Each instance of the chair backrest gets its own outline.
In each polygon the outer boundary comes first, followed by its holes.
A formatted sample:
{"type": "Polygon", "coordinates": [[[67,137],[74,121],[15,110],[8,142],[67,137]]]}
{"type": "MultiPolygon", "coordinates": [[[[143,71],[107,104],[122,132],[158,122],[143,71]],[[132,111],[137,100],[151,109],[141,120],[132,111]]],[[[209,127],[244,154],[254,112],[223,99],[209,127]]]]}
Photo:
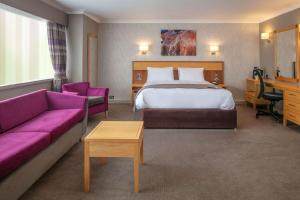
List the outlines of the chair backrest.
{"type": "Polygon", "coordinates": [[[63,88],[63,91],[74,92],[80,93],[78,94],[81,96],[87,96],[87,91],[89,87],[89,82],[78,82],[74,83],[70,83],[64,84],[62,88],[63,88]]]}
{"type": "Polygon", "coordinates": [[[260,89],[258,95],[258,97],[256,98],[261,98],[263,96],[265,88],[265,85],[261,74],[259,70],[255,69],[257,70],[254,70],[254,76],[258,76],[260,84],[260,89]]]}

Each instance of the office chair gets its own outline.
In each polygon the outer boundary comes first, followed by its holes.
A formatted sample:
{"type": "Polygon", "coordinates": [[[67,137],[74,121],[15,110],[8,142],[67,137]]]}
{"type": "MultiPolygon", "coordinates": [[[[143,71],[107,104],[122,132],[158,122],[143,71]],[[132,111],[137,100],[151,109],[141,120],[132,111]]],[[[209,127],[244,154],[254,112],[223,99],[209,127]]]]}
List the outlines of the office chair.
{"type": "Polygon", "coordinates": [[[282,117],[282,115],[277,112],[274,112],[274,107],[276,103],[282,100],[283,100],[283,95],[280,93],[276,93],[275,89],[273,89],[273,92],[265,92],[265,84],[263,80],[262,76],[259,70],[254,70],[254,75],[259,77],[260,87],[259,93],[257,98],[259,99],[262,98],[270,101],[269,110],[257,109],[256,118],[257,118],[262,115],[270,115],[278,121],[281,121],[282,117]]]}

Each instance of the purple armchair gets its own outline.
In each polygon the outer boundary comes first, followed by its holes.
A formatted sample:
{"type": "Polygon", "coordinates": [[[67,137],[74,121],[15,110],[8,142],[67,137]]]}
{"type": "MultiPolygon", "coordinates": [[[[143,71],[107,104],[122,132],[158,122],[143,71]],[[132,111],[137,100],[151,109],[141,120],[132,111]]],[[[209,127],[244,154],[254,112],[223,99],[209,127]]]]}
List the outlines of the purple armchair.
{"type": "Polygon", "coordinates": [[[107,118],[108,114],[108,99],[109,89],[107,88],[90,87],[90,86],[89,82],[79,82],[77,83],[72,83],[64,84],[62,88],[63,89],[63,93],[68,93],[73,95],[86,96],[88,99],[89,108],[88,111],[88,116],[91,116],[98,113],[105,112],[105,115],[107,118]]]}

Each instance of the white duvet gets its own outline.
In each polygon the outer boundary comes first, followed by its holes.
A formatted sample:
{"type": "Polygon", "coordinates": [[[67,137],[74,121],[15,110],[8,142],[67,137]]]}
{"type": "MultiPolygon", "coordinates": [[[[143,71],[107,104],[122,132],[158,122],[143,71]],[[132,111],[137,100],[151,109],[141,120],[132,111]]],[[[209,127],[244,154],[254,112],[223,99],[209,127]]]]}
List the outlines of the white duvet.
{"type": "MultiPolygon", "coordinates": [[[[233,99],[232,94],[229,90],[223,89],[198,89],[176,88],[148,88],[139,92],[135,100],[135,105],[136,109],[153,108],[217,108],[225,110],[229,110],[234,109],[235,103],[233,99]]],[[[202,82],[198,82],[184,81],[174,80],[176,81],[159,82],[155,82],[147,83],[144,85],[163,84],[210,84],[206,81],[202,82]]]]}

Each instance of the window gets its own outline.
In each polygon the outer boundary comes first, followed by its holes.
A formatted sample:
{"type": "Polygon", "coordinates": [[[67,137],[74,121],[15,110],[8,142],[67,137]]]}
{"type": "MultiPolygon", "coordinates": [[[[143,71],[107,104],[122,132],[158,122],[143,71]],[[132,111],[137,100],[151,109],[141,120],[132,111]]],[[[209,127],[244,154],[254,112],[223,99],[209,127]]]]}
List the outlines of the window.
{"type": "Polygon", "coordinates": [[[47,25],[46,21],[33,18],[11,12],[5,9],[0,8],[0,85],[12,84],[50,78],[53,78],[53,72],[51,60],[48,46],[47,33],[47,25]]]}

